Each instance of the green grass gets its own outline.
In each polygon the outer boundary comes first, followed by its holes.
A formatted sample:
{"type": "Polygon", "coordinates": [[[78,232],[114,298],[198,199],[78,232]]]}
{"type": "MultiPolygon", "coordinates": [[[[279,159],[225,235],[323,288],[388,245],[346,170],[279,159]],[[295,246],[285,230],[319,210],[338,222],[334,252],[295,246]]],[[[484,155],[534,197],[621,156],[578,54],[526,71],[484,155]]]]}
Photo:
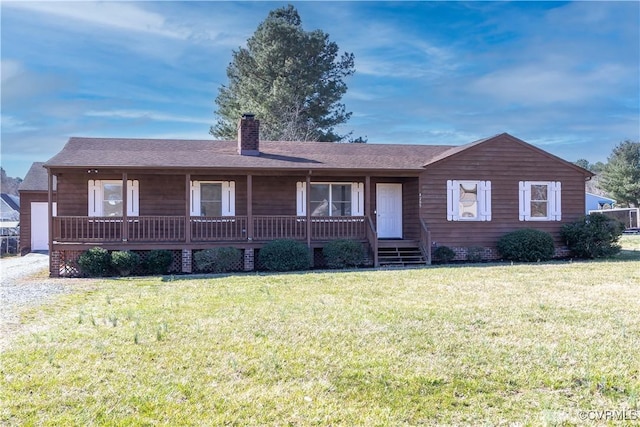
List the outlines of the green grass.
{"type": "Polygon", "coordinates": [[[512,265],[500,264],[429,268],[414,270],[331,272],[297,274],[115,279],[85,286],[44,306],[23,313],[24,330],[0,356],[0,425],[379,425],[462,424],[581,425],[580,411],[640,410],[640,236],[624,238],[625,252],[614,260],[512,265]]]}

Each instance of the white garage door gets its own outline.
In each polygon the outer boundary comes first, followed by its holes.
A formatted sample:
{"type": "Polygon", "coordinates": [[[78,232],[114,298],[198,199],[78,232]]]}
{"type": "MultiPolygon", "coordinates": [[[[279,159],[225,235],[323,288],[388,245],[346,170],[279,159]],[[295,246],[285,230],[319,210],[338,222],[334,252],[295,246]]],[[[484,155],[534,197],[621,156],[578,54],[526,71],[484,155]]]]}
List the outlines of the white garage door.
{"type": "MultiPolygon", "coordinates": [[[[48,227],[49,223],[48,218],[48,202],[31,202],[31,251],[49,251],[49,238],[48,227]]],[[[54,202],[53,207],[54,216],[56,214],[57,206],[54,202]]]]}

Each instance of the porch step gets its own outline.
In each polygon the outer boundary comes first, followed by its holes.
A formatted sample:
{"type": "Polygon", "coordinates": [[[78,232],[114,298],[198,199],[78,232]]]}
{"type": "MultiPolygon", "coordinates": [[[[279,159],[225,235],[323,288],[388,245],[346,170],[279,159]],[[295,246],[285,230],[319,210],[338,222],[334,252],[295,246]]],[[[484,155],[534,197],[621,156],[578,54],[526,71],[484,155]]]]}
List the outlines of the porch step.
{"type": "Polygon", "coordinates": [[[378,262],[380,266],[387,267],[402,267],[423,265],[427,262],[419,247],[416,242],[408,243],[406,241],[399,244],[393,245],[389,245],[389,242],[383,245],[378,247],[378,262]]]}

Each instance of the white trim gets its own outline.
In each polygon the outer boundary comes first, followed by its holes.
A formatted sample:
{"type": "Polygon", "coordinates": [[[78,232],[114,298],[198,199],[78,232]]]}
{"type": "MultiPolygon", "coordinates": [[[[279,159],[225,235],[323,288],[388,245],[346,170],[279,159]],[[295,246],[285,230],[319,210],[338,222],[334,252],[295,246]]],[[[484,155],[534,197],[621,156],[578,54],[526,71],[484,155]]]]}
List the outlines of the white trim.
{"type": "Polygon", "coordinates": [[[235,181],[223,181],[222,184],[222,216],[235,216],[235,181]]]}
{"type": "Polygon", "coordinates": [[[561,221],[561,182],[555,181],[519,181],[519,217],[520,221],[561,221]],[[532,198],[531,189],[533,185],[547,186],[547,215],[543,217],[535,217],[531,215],[531,206],[532,198]]]}
{"type": "Polygon", "coordinates": [[[447,221],[470,221],[474,222],[481,221],[491,221],[491,181],[469,180],[447,180],[447,221]],[[460,215],[459,205],[460,199],[460,185],[475,185],[477,190],[477,215],[474,217],[464,217],[460,215]]]}
{"type": "Polygon", "coordinates": [[[306,196],[307,193],[306,188],[306,182],[296,182],[296,212],[297,216],[306,216],[306,196]]]}
{"type": "Polygon", "coordinates": [[[352,202],[351,212],[351,216],[364,216],[364,183],[353,182],[351,183],[352,187],[352,197],[351,204],[352,202]]]}
{"type": "MultiPolygon", "coordinates": [[[[333,196],[332,185],[351,185],[351,216],[364,216],[364,183],[358,182],[346,182],[336,181],[326,182],[311,182],[310,186],[317,185],[329,185],[329,192],[332,204],[333,202],[333,196]]],[[[298,216],[306,216],[306,205],[307,189],[306,182],[296,182],[296,211],[298,216]]],[[[331,217],[331,211],[329,215],[331,217]]]]}
{"type": "Polygon", "coordinates": [[[190,216],[201,216],[201,184],[221,184],[221,216],[235,216],[235,181],[202,181],[192,180],[190,187],[191,195],[190,216]]]}
{"type": "Polygon", "coordinates": [[[454,206],[453,208],[455,198],[453,193],[454,191],[454,180],[448,180],[447,183],[447,220],[450,221],[457,220],[455,213],[454,206]]]}
{"type": "Polygon", "coordinates": [[[139,216],[139,180],[127,180],[127,216],[139,216]]]}
{"type": "Polygon", "coordinates": [[[190,190],[191,188],[191,199],[190,212],[190,216],[200,216],[201,207],[200,198],[200,181],[195,181],[191,181],[190,190]]]}
{"type": "MultiPolygon", "coordinates": [[[[104,190],[104,185],[109,184],[122,185],[123,181],[121,180],[88,180],[88,216],[93,217],[97,217],[104,216],[103,206],[104,190]]],[[[127,216],[139,216],[139,180],[127,180],[127,216]]]]}
{"type": "Polygon", "coordinates": [[[100,185],[96,183],[100,181],[88,180],[88,216],[100,216],[101,209],[98,209],[97,205],[97,201],[100,200],[100,196],[99,191],[100,185]]]}

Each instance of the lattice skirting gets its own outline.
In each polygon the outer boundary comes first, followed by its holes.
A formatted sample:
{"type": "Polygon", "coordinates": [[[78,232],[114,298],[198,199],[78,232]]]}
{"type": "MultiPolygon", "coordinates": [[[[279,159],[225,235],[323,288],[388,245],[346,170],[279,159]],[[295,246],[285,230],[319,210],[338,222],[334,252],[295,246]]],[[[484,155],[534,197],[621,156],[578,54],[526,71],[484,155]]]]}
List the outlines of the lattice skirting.
{"type": "MultiPolygon", "coordinates": [[[[51,264],[50,275],[53,277],[81,277],[82,273],[78,263],[79,256],[85,251],[71,250],[62,250],[60,251],[52,251],[51,255],[51,264]]],[[[172,260],[168,272],[170,274],[180,273],[182,270],[182,250],[171,250],[172,256],[172,260]]],[[[141,263],[131,273],[131,275],[142,275],[146,274],[144,267],[147,256],[150,251],[131,251],[138,254],[141,259],[141,263]]]]}

